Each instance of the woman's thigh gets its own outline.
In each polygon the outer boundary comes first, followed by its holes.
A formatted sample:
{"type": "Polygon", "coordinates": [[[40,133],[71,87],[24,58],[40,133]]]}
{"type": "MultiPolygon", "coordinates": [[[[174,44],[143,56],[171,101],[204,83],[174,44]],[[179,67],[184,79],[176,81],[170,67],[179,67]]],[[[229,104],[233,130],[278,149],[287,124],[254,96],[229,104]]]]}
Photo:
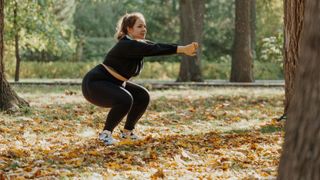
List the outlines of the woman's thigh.
{"type": "Polygon", "coordinates": [[[86,99],[92,103],[98,106],[105,107],[111,107],[115,105],[122,104],[131,104],[132,102],[132,95],[125,89],[121,86],[115,84],[111,82],[105,81],[94,81],[89,83],[87,88],[89,97],[86,99]]]}

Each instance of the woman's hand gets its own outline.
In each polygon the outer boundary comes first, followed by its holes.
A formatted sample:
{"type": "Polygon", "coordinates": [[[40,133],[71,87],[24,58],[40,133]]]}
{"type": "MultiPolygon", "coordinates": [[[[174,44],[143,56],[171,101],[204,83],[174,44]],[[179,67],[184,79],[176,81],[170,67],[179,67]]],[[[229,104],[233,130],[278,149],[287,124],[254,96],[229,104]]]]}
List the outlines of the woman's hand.
{"type": "Polygon", "coordinates": [[[198,46],[199,46],[197,42],[192,42],[192,43],[185,46],[178,46],[177,51],[177,53],[182,53],[189,56],[195,56],[197,52],[198,46]]]}

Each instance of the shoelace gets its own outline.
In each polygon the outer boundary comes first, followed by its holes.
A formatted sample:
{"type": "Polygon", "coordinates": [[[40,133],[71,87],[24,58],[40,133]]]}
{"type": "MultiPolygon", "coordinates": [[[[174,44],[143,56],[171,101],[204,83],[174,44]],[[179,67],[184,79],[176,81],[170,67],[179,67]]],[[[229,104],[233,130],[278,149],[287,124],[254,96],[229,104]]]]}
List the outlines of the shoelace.
{"type": "Polygon", "coordinates": [[[126,139],[127,138],[131,137],[129,138],[133,139],[138,139],[138,136],[136,135],[132,132],[123,132],[122,130],[121,135],[121,137],[126,139]]]}

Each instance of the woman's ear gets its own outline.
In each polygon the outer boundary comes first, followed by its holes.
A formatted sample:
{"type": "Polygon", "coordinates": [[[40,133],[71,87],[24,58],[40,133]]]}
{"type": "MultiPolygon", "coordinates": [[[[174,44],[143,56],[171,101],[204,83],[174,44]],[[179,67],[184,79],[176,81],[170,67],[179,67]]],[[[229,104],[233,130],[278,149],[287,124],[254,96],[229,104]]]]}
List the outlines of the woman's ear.
{"type": "Polygon", "coordinates": [[[133,30],[133,28],[127,27],[127,30],[128,34],[132,34],[131,33],[133,30]]]}

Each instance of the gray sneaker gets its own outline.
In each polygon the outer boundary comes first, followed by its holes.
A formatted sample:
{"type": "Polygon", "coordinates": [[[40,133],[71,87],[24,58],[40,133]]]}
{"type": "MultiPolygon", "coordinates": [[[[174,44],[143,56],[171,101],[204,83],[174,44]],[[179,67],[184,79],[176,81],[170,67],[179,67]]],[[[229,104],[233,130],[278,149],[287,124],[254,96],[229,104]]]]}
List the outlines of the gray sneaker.
{"type": "Polygon", "coordinates": [[[125,139],[135,140],[139,140],[140,139],[138,135],[137,137],[137,135],[132,132],[134,131],[124,130],[122,132],[121,130],[120,138],[125,139]]]}
{"type": "Polygon", "coordinates": [[[105,145],[113,145],[118,143],[119,141],[113,138],[112,136],[112,132],[108,131],[109,130],[105,130],[99,134],[99,140],[103,141],[105,145]]]}

